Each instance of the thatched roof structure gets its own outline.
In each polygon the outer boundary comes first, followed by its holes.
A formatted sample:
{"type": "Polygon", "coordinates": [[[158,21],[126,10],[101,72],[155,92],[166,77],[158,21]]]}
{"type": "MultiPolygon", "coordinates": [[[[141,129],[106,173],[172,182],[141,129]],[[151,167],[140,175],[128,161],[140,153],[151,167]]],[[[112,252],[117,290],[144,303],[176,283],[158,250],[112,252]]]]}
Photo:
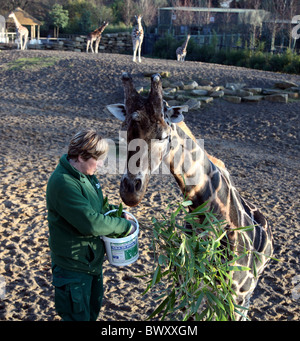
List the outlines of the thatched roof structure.
{"type": "MultiPolygon", "coordinates": [[[[17,18],[21,25],[31,26],[35,26],[38,25],[38,26],[42,25],[42,23],[23,10],[19,7],[12,11],[14,12],[17,18]]],[[[13,19],[11,18],[7,18],[7,22],[13,22],[13,19]]]]}

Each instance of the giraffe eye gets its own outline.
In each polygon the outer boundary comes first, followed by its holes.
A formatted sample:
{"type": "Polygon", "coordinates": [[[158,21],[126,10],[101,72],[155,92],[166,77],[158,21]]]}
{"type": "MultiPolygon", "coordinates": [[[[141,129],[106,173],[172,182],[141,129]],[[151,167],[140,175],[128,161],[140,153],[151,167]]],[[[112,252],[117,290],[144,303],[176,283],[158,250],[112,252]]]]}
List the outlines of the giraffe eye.
{"type": "Polygon", "coordinates": [[[163,132],[160,138],[159,137],[159,142],[165,142],[169,137],[167,133],[168,132],[163,132]]]}

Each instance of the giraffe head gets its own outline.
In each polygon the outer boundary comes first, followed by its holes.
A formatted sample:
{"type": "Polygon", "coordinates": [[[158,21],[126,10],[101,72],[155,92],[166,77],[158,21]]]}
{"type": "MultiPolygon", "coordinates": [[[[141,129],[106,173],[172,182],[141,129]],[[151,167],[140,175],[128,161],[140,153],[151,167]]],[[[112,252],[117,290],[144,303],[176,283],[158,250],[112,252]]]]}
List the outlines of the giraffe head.
{"type": "Polygon", "coordinates": [[[142,16],[140,15],[136,16],[135,14],[135,18],[138,24],[141,24],[142,16]]]}
{"type": "Polygon", "coordinates": [[[15,18],[15,14],[16,13],[12,12],[8,15],[8,18],[15,18]]]}
{"type": "Polygon", "coordinates": [[[172,124],[183,121],[182,111],[187,111],[189,107],[185,106],[169,107],[163,99],[162,90],[161,78],[159,74],[153,75],[151,79],[151,89],[147,98],[140,95],[134,87],[131,76],[125,73],[122,76],[125,100],[125,104],[118,104],[108,105],[107,108],[112,114],[123,122],[121,130],[127,132],[127,172],[123,175],[120,186],[120,195],[125,204],[129,206],[135,206],[141,201],[145,194],[151,173],[154,173],[159,167],[163,159],[168,154],[172,124]]]}
{"type": "Polygon", "coordinates": [[[109,22],[103,21],[103,23],[101,27],[103,28],[103,31],[109,24],[109,22]]]}

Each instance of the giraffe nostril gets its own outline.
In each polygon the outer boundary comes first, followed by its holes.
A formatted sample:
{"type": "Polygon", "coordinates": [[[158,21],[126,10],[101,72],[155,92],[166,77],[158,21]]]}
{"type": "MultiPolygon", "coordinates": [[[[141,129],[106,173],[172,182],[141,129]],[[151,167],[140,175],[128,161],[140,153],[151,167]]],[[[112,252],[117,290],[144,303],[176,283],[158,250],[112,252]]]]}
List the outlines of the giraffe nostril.
{"type": "Polygon", "coordinates": [[[135,190],[138,191],[140,190],[142,185],[142,181],[139,179],[137,179],[135,185],[135,190]]]}
{"type": "Polygon", "coordinates": [[[129,80],[130,79],[130,75],[126,72],[123,72],[122,75],[122,79],[125,80],[129,80]]]}
{"type": "Polygon", "coordinates": [[[132,193],[134,192],[134,186],[133,186],[131,181],[128,181],[128,180],[125,176],[123,180],[122,179],[122,184],[124,188],[125,188],[127,192],[132,193]]]}

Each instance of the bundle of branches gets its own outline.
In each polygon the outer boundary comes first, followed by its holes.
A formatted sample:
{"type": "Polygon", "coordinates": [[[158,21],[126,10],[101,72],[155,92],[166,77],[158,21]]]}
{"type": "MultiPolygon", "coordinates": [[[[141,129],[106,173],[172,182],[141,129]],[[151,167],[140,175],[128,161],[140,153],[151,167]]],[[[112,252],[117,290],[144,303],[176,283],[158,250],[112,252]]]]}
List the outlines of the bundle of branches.
{"type": "MultiPolygon", "coordinates": [[[[150,290],[156,292],[159,303],[157,307],[148,318],[158,317],[162,320],[180,320],[184,321],[192,319],[197,321],[206,320],[214,320],[219,321],[234,320],[234,312],[241,314],[246,308],[237,305],[234,300],[235,293],[232,287],[232,279],[230,273],[234,271],[249,271],[249,268],[235,265],[236,261],[251,251],[245,249],[237,255],[231,250],[229,241],[227,237],[226,222],[218,220],[214,214],[203,204],[191,212],[186,208],[193,203],[185,201],[176,205],[175,209],[167,216],[163,215],[160,221],[153,219],[153,243],[155,263],[154,270],[150,275],[147,288],[144,294],[150,290]]],[[[253,229],[253,226],[239,228],[239,230],[253,229]]]]}

